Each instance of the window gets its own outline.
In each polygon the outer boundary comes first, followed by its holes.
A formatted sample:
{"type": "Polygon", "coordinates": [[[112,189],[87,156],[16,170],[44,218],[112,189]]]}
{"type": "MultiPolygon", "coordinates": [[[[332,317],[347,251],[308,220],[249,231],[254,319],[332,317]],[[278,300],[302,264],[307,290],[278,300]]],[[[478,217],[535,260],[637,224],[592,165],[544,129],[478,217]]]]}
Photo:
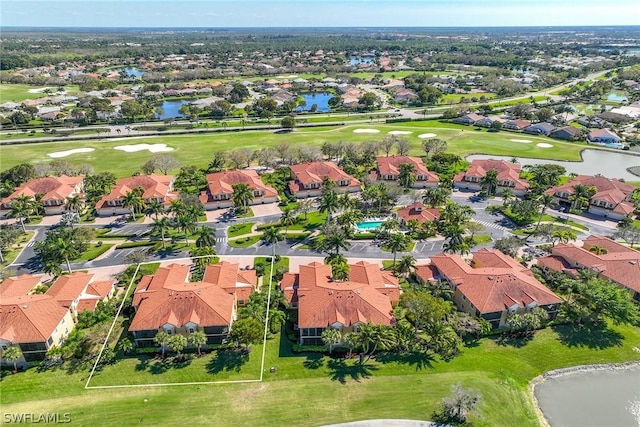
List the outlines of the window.
{"type": "Polygon", "coordinates": [[[3,344],[2,346],[2,350],[7,350],[8,347],[7,346],[3,344]]]}
{"type": "Polygon", "coordinates": [[[195,332],[195,328],[191,327],[188,328],[188,333],[191,334],[193,334],[195,332]]]}

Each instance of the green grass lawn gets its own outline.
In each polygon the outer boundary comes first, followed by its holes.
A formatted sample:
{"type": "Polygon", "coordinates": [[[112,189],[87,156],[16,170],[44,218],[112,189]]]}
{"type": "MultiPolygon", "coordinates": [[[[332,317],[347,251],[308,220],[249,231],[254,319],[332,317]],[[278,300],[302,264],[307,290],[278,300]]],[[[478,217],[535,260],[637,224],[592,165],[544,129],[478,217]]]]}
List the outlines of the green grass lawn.
{"type": "Polygon", "coordinates": [[[474,235],[473,241],[474,245],[484,244],[489,243],[492,241],[492,237],[490,235],[484,234],[477,234],[479,235],[474,235]]]}
{"type": "Polygon", "coordinates": [[[255,244],[260,241],[261,236],[259,235],[253,235],[255,236],[250,236],[238,238],[234,240],[229,240],[228,242],[229,246],[241,248],[246,248],[254,245],[255,244]]]}
{"type": "MultiPolygon", "coordinates": [[[[430,419],[452,384],[460,383],[465,387],[477,388],[484,395],[479,413],[470,420],[474,426],[539,426],[526,387],[532,378],[548,370],[582,364],[640,360],[640,354],[632,350],[640,340],[640,327],[614,326],[603,332],[571,331],[565,326],[540,331],[531,341],[510,346],[500,345],[495,338],[486,338],[462,350],[460,355],[449,362],[418,355],[381,355],[360,368],[351,360],[345,361],[311,353],[294,354],[286,337],[277,337],[267,342],[264,382],[251,384],[198,385],[194,386],[104,390],[84,390],[87,371],[69,373],[63,369],[41,372],[31,369],[24,373],[5,376],[2,380],[3,412],[70,412],[74,423],[82,425],[93,423],[108,426],[119,426],[132,420],[138,423],[165,425],[205,422],[215,413],[216,425],[226,426],[250,424],[259,426],[324,424],[374,418],[430,419]],[[305,395],[305,405],[294,409],[288,404],[274,404],[274,395],[279,402],[290,402],[305,395]],[[180,410],[166,411],[167,407],[180,407],[180,410]],[[268,373],[271,366],[276,368],[275,374],[268,373]]],[[[255,346],[247,361],[230,354],[217,361],[210,355],[195,360],[186,366],[166,369],[134,358],[126,359],[106,368],[92,379],[91,385],[140,384],[158,381],[197,381],[252,378],[258,375],[261,346],[255,346]]]]}
{"type": "Polygon", "coordinates": [[[257,223],[253,222],[235,224],[229,227],[227,232],[229,237],[236,237],[251,233],[252,227],[257,223]]]}
{"type": "MultiPolygon", "coordinates": [[[[204,167],[208,164],[214,151],[235,149],[245,147],[256,149],[274,145],[283,141],[293,144],[320,146],[324,141],[349,141],[360,142],[381,138],[391,130],[408,130],[414,132],[406,137],[411,143],[411,154],[423,155],[419,135],[423,133],[436,133],[437,137],[447,141],[449,151],[464,156],[475,153],[562,160],[580,160],[579,152],[585,145],[552,140],[542,137],[527,135],[527,139],[532,140],[531,144],[514,143],[510,139],[518,138],[519,134],[504,132],[491,133],[484,131],[478,131],[473,128],[435,121],[421,121],[395,124],[371,123],[333,127],[311,128],[300,128],[291,133],[279,134],[268,131],[256,131],[148,137],[135,139],[128,143],[164,143],[173,148],[172,155],[187,164],[204,167]],[[370,128],[380,130],[379,134],[360,134],[352,132],[359,128],[370,128]],[[555,149],[546,149],[535,146],[539,141],[553,144],[555,149]]],[[[94,148],[94,152],[74,154],[63,158],[73,164],[90,163],[96,172],[112,171],[119,177],[128,176],[137,171],[153,154],[147,151],[128,153],[113,148],[124,142],[101,140],[43,143],[32,143],[28,145],[1,146],[4,170],[20,163],[44,163],[50,161],[49,153],[77,148],[94,148]]]]}
{"type": "MultiPolygon", "coordinates": [[[[2,83],[0,86],[0,103],[12,101],[13,102],[20,102],[29,99],[34,99],[49,96],[56,96],[57,86],[34,86],[23,84],[16,84],[2,83]],[[45,87],[51,87],[53,92],[49,95],[43,92],[29,92],[30,89],[44,88],[45,87]]],[[[69,94],[78,92],[78,86],[65,86],[65,89],[69,94]]]]}
{"type": "Polygon", "coordinates": [[[113,244],[103,244],[105,243],[99,245],[95,244],[91,245],[88,250],[81,254],[81,256],[71,261],[73,262],[87,262],[92,260],[103,254],[113,246],[113,244]]]}
{"type": "MultiPolygon", "coordinates": [[[[254,257],[254,267],[260,264],[265,265],[265,275],[263,280],[267,280],[270,275],[271,261],[271,257],[254,257]]],[[[274,263],[274,272],[278,270],[278,268],[283,267],[285,271],[289,271],[289,257],[280,257],[280,260],[274,263]]],[[[274,281],[270,284],[275,284],[278,282],[274,281]]]]}
{"type": "Polygon", "coordinates": [[[15,245],[13,245],[7,250],[3,252],[4,262],[0,262],[0,267],[5,268],[9,265],[14,262],[24,247],[24,245],[32,239],[35,232],[29,230],[22,234],[19,238],[15,245]]]}

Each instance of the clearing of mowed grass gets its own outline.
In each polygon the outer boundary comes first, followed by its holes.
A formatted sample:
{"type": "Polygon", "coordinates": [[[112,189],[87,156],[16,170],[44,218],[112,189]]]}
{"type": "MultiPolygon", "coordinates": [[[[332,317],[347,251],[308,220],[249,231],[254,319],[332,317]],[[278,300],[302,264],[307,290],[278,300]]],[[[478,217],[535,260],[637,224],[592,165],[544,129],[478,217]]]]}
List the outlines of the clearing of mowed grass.
{"type": "MultiPolygon", "coordinates": [[[[539,147],[535,143],[549,142],[549,138],[526,135],[534,143],[522,144],[510,141],[519,134],[507,132],[490,133],[485,130],[479,131],[471,127],[454,125],[435,121],[395,124],[368,124],[315,128],[301,128],[289,133],[280,134],[269,131],[255,131],[146,137],[134,139],[135,144],[164,144],[174,149],[170,154],[184,163],[202,168],[206,167],[216,151],[228,151],[244,147],[255,149],[270,147],[282,142],[294,145],[310,145],[319,146],[326,141],[340,141],[359,142],[382,139],[391,130],[411,130],[413,134],[404,136],[411,144],[411,155],[424,155],[422,140],[417,136],[423,133],[435,133],[437,137],[448,142],[448,151],[463,156],[474,153],[561,160],[580,161],[580,150],[585,148],[584,144],[553,141],[557,149],[549,151],[539,147]],[[378,134],[354,133],[354,130],[363,128],[379,130],[378,134]]],[[[155,154],[148,151],[124,152],[113,148],[125,144],[123,140],[114,141],[106,139],[66,142],[56,142],[1,146],[2,168],[6,169],[20,163],[46,163],[52,160],[47,154],[79,148],[95,148],[91,152],[75,154],[62,158],[72,164],[90,163],[97,173],[111,171],[120,177],[128,176],[140,170],[141,166],[155,154]]]]}

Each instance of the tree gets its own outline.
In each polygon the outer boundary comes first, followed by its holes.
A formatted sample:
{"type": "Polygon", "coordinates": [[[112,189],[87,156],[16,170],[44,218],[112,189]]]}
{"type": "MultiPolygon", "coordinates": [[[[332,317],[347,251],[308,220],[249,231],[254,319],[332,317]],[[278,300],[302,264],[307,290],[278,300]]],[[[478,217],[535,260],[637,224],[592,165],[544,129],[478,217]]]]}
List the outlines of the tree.
{"type": "Polygon", "coordinates": [[[215,230],[207,226],[201,226],[197,231],[198,237],[195,243],[197,248],[210,247],[215,247],[216,239],[216,234],[215,230]]]}
{"type": "Polygon", "coordinates": [[[522,246],[522,241],[518,237],[514,236],[503,238],[496,240],[494,244],[494,248],[498,250],[507,255],[515,258],[517,254],[518,249],[522,246]]]}
{"type": "Polygon", "coordinates": [[[461,384],[457,384],[451,387],[451,394],[443,399],[441,403],[444,414],[450,419],[463,423],[466,422],[468,416],[482,399],[482,395],[476,389],[466,389],[461,386],[461,384]]]}
{"type": "Polygon", "coordinates": [[[134,346],[133,341],[129,338],[123,338],[118,342],[117,346],[117,349],[122,352],[126,354],[127,354],[133,350],[134,346]]]}
{"type": "Polygon", "coordinates": [[[154,342],[157,346],[161,347],[162,356],[164,357],[165,353],[165,347],[169,344],[170,340],[170,335],[168,335],[166,331],[162,330],[158,332],[157,332],[154,338],[154,342]]]}
{"type": "Polygon", "coordinates": [[[464,237],[465,231],[462,226],[449,226],[443,231],[443,235],[447,238],[443,246],[443,251],[445,252],[452,253],[467,254],[471,251],[470,243],[469,239],[464,237]]]}
{"type": "Polygon", "coordinates": [[[137,187],[132,190],[126,193],[123,203],[123,207],[130,209],[131,213],[131,219],[135,221],[135,216],[137,211],[144,209],[145,205],[145,200],[141,197],[144,191],[141,187],[137,187]]]}
{"type": "Polygon", "coordinates": [[[209,163],[207,170],[207,172],[212,173],[219,172],[223,170],[227,162],[227,156],[225,152],[219,151],[214,153],[212,160],[209,163]]]}
{"type": "Polygon", "coordinates": [[[21,195],[12,200],[9,209],[8,217],[15,218],[19,219],[23,232],[27,232],[24,224],[24,220],[29,218],[32,213],[34,209],[35,203],[33,199],[25,195],[21,195]]]}
{"type": "Polygon", "coordinates": [[[250,203],[254,200],[254,194],[250,187],[246,184],[242,183],[232,184],[233,194],[233,201],[235,209],[242,213],[246,212],[250,203]]]}
{"type": "Polygon", "coordinates": [[[334,345],[340,342],[342,337],[340,331],[337,329],[329,327],[324,330],[321,335],[322,342],[329,347],[329,354],[331,354],[334,345]]]}
{"type": "Polygon", "coordinates": [[[250,344],[258,342],[262,336],[264,331],[264,325],[258,320],[252,317],[245,317],[234,322],[231,330],[230,337],[235,341],[238,346],[243,345],[248,348],[250,344]]]}
{"type": "Polygon", "coordinates": [[[173,218],[172,222],[174,227],[176,227],[180,232],[184,233],[185,243],[188,247],[189,244],[188,239],[189,234],[195,231],[197,222],[193,215],[188,212],[189,211],[185,211],[176,214],[173,218]]]}
{"type": "Polygon", "coordinates": [[[541,194],[537,200],[539,204],[540,208],[540,215],[538,221],[534,230],[532,234],[536,234],[540,226],[543,217],[546,211],[554,202],[554,197],[549,194],[541,194]]]}
{"type": "Polygon", "coordinates": [[[177,353],[177,357],[180,357],[182,350],[186,347],[187,343],[187,339],[185,336],[178,334],[173,334],[169,339],[167,345],[169,350],[173,351],[177,353]]]}
{"type": "Polygon", "coordinates": [[[629,244],[633,248],[636,243],[640,242],[640,227],[635,226],[631,225],[627,225],[620,228],[615,232],[614,237],[622,239],[629,244]]]}
{"type": "Polygon", "coordinates": [[[293,209],[289,207],[287,207],[282,210],[282,213],[279,221],[281,225],[285,227],[285,235],[286,235],[288,231],[288,227],[295,224],[297,220],[296,221],[296,216],[293,209]]]}
{"type": "Polygon", "coordinates": [[[370,110],[374,109],[379,103],[380,102],[379,98],[374,94],[376,93],[369,92],[365,92],[358,100],[359,104],[365,107],[365,109],[370,110]]]}
{"type": "Polygon", "coordinates": [[[394,344],[394,337],[391,328],[381,325],[366,324],[361,327],[359,338],[359,345],[363,350],[359,362],[361,365],[368,361],[377,350],[387,350],[392,348],[394,344]]]}
{"type": "Polygon", "coordinates": [[[396,142],[396,148],[398,155],[403,156],[407,156],[411,148],[410,143],[406,138],[398,138],[396,142]]]}
{"type": "Polygon", "coordinates": [[[577,209],[581,210],[588,206],[590,200],[597,192],[597,188],[593,186],[587,186],[579,184],[573,187],[574,192],[569,197],[569,201],[572,202],[571,209],[577,209]]]}
{"type": "Polygon", "coordinates": [[[562,227],[553,232],[553,237],[562,243],[568,243],[569,241],[573,241],[577,239],[577,233],[571,229],[566,227],[562,227]]]}
{"type": "Polygon", "coordinates": [[[518,332],[527,332],[536,330],[541,328],[548,319],[549,317],[547,312],[543,309],[539,307],[535,307],[532,311],[521,314],[514,313],[509,315],[507,319],[511,331],[518,332]]]}
{"type": "Polygon", "coordinates": [[[290,116],[285,116],[281,121],[281,126],[282,128],[292,130],[296,125],[296,121],[294,117],[290,116]]]}
{"type": "Polygon", "coordinates": [[[443,205],[446,201],[450,193],[449,189],[441,187],[433,187],[426,190],[423,195],[423,203],[431,208],[435,208],[443,205]]]}
{"type": "Polygon", "coordinates": [[[2,352],[2,358],[10,362],[13,362],[15,372],[17,369],[17,361],[22,357],[22,353],[21,349],[17,346],[16,347],[15,345],[8,348],[2,352]]]}
{"type": "Polygon", "coordinates": [[[319,208],[320,213],[327,213],[327,217],[326,222],[328,223],[331,219],[332,214],[336,212],[339,202],[337,193],[332,189],[328,189],[322,193],[319,208]]]}
{"type": "Polygon", "coordinates": [[[83,205],[82,198],[78,195],[71,197],[67,197],[65,206],[67,210],[77,213],[79,213],[83,205]]]}
{"type": "Polygon", "coordinates": [[[3,252],[9,249],[13,245],[17,242],[21,234],[20,230],[13,225],[9,224],[0,224],[0,262],[4,262],[4,257],[3,252]]]}
{"type": "Polygon", "coordinates": [[[349,242],[348,242],[346,233],[339,227],[332,223],[328,223],[323,227],[321,235],[318,238],[318,248],[332,255],[339,255],[340,249],[348,250],[350,246],[349,242]]]}
{"type": "Polygon", "coordinates": [[[480,179],[480,185],[484,192],[489,196],[495,195],[498,183],[498,171],[495,169],[491,169],[487,171],[485,176],[480,179]]]}
{"type": "Polygon", "coordinates": [[[165,238],[165,234],[169,229],[171,225],[169,218],[165,217],[159,218],[154,220],[152,224],[151,232],[155,234],[160,234],[162,243],[162,248],[165,249],[166,247],[165,238]]]}
{"type": "Polygon", "coordinates": [[[273,253],[274,258],[276,254],[276,246],[277,242],[283,239],[283,237],[280,233],[279,229],[272,226],[266,229],[261,236],[261,240],[268,244],[272,245],[273,253]]]}
{"type": "Polygon", "coordinates": [[[415,171],[415,165],[408,163],[401,163],[399,166],[399,179],[402,184],[405,188],[409,188],[415,180],[415,176],[413,174],[415,171]]]}
{"type": "Polygon", "coordinates": [[[81,220],[80,216],[77,212],[67,211],[62,214],[60,219],[59,224],[64,227],[68,227],[73,228],[73,225],[80,222],[81,220]]]}
{"type": "Polygon", "coordinates": [[[207,338],[206,334],[202,331],[198,330],[199,331],[195,331],[189,335],[188,339],[188,343],[192,346],[196,347],[198,351],[198,355],[201,355],[201,347],[207,343],[207,338]]]}
{"type": "Polygon", "coordinates": [[[416,261],[414,257],[410,255],[405,255],[400,259],[396,268],[396,271],[406,277],[415,269],[416,265],[415,266],[416,261]]]}
{"type": "Polygon", "coordinates": [[[352,353],[354,349],[358,348],[359,344],[359,336],[357,333],[351,332],[353,333],[348,333],[343,336],[342,341],[343,346],[344,346],[349,350],[348,357],[351,357],[352,353]]]}
{"type": "Polygon", "coordinates": [[[396,266],[396,262],[397,252],[407,250],[411,241],[409,237],[401,233],[395,232],[397,233],[389,233],[382,243],[382,245],[393,253],[393,269],[395,270],[396,266]]]}
{"type": "Polygon", "coordinates": [[[422,142],[422,147],[426,154],[428,159],[431,155],[435,155],[442,152],[446,151],[447,147],[447,142],[436,138],[426,140],[422,142]]]}

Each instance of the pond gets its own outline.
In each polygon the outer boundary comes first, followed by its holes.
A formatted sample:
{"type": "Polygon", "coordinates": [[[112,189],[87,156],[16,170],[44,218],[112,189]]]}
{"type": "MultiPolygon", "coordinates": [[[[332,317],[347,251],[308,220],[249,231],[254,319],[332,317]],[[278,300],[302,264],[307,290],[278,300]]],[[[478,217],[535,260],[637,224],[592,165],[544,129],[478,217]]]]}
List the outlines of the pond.
{"type": "Polygon", "coordinates": [[[174,100],[170,101],[164,101],[160,104],[156,105],[162,109],[162,114],[156,114],[156,118],[161,120],[172,118],[182,118],[185,116],[178,111],[182,105],[188,104],[191,102],[188,100],[174,100]]]}
{"type": "Polygon", "coordinates": [[[298,111],[309,111],[314,104],[318,105],[317,106],[317,111],[322,112],[327,112],[332,111],[328,103],[329,101],[334,95],[330,93],[322,92],[323,93],[305,94],[300,94],[304,99],[307,105],[303,107],[301,106],[296,109],[298,111]]]}
{"type": "Polygon", "coordinates": [[[128,67],[126,68],[120,68],[112,70],[114,71],[119,72],[121,71],[125,71],[129,77],[139,77],[143,75],[145,71],[141,71],[134,67],[128,67]]]}
{"type": "Polygon", "coordinates": [[[620,103],[629,101],[628,100],[628,99],[624,93],[622,92],[610,92],[607,96],[607,101],[614,102],[620,102],[620,103]]]}
{"type": "Polygon", "coordinates": [[[374,63],[375,59],[374,57],[367,56],[363,56],[361,57],[351,57],[350,62],[352,66],[356,66],[360,64],[370,64],[374,63]]]}
{"type": "MultiPolygon", "coordinates": [[[[635,166],[640,166],[640,156],[636,156],[628,154],[589,149],[582,150],[583,162],[578,162],[558,161],[542,159],[518,158],[518,162],[523,165],[536,164],[557,164],[565,167],[568,173],[575,173],[585,175],[590,175],[601,174],[609,178],[617,178],[632,181],[640,181],[640,177],[630,173],[625,169],[635,166]]],[[[470,155],[465,158],[469,161],[476,159],[501,159],[510,161],[511,157],[505,156],[483,155],[470,155]]],[[[553,144],[552,140],[549,141],[553,144]]]]}
{"type": "Polygon", "coordinates": [[[578,372],[545,380],[544,383],[536,385],[535,393],[539,406],[552,427],[559,426],[597,426],[636,427],[640,425],[640,365],[632,368],[616,370],[610,369],[586,372],[578,372]]]}

